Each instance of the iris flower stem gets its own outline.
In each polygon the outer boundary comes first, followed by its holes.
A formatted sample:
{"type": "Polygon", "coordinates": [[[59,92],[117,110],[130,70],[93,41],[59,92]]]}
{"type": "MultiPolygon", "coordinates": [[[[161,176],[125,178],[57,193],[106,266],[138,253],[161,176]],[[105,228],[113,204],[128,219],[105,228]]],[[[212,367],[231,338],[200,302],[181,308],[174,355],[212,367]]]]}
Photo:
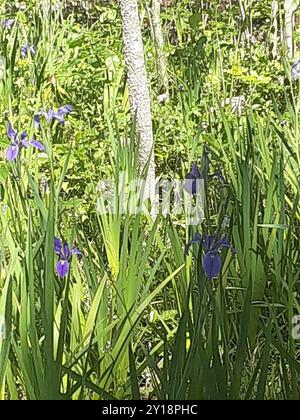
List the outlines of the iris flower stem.
{"type": "Polygon", "coordinates": [[[64,346],[66,333],[68,314],[68,299],[70,288],[70,270],[67,276],[65,288],[65,293],[63,293],[63,300],[61,317],[60,326],[60,332],[57,349],[57,353],[56,360],[58,370],[57,374],[58,376],[58,380],[59,382],[61,377],[62,371],[62,360],[64,352],[64,346]]]}

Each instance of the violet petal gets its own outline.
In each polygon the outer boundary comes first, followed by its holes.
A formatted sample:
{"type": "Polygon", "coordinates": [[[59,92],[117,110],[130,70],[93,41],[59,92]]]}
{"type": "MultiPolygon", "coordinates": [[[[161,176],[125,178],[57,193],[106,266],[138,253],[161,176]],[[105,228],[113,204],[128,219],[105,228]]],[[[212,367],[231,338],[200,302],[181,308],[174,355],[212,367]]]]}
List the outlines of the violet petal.
{"type": "Polygon", "coordinates": [[[18,155],[19,151],[19,146],[17,144],[13,144],[7,149],[6,156],[8,161],[12,161],[16,159],[18,155]]]}
{"type": "Polygon", "coordinates": [[[57,273],[60,277],[64,277],[68,274],[69,270],[69,266],[70,266],[68,261],[64,259],[60,259],[62,260],[59,260],[56,266],[56,269],[57,273]]]}

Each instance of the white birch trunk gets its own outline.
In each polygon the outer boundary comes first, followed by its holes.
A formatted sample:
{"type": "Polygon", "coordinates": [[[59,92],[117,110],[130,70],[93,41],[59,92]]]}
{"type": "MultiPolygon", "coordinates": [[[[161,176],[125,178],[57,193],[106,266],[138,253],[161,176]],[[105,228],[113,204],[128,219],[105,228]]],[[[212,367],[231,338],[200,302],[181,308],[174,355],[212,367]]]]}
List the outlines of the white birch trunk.
{"type": "Polygon", "coordinates": [[[285,28],[284,32],[285,36],[285,42],[287,54],[288,58],[292,59],[293,57],[294,52],[293,37],[293,17],[294,13],[299,6],[299,0],[285,0],[284,5],[284,14],[285,28]]]}
{"type": "Polygon", "coordinates": [[[272,15],[271,22],[273,31],[272,32],[271,43],[272,41],[272,56],[274,59],[277,58],[278,42],[278,15],[279,9],[278,2],[277,0],[273,0],[272,3],[272,15]]]}
{"type": "Polygon", "coordinates": [[[123,39],[125,60],[127,69],[128,86],[131,111],[134,118],[136,118],[136,129],[139,142],[139,154],[140,172],[149,164],[145,187],[144,199],[150,198],[152,204],[154,204],[155,194],[155,166],[153,145],[154,147],[150,102],[150,96],[148,86],[145,64],[144,53],[137,0],[119,0],[122,18],[123,39]]]}

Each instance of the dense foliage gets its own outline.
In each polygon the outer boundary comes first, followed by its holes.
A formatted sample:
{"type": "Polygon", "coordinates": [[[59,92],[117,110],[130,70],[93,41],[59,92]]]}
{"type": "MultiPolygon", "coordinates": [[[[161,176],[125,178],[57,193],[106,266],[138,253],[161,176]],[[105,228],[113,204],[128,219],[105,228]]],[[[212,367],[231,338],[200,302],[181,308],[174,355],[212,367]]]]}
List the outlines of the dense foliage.
{"type": "Polygon", "coordinates": [[[90,399],[125,398],[174,399],[300,399],[300,338],[292,334],[296,314],[300,314],[300,210],[299,81],[291,78],[291,65],[282,42],[283,23],[281,7],[276,18],[278,24],[277,47],[274,52],[274,21],[270,1],[164,0],[161,18],[165,36],[171,99],[163,103],[151,23],[150,2],[140,1],[140,14],[151,98],[157,177],[183,180],[195,161],[206,177],[205,219],[200,226],[189,226],[184,215],[160,215],[154,221],[149,214],[99,214],[97,207],[101,198],[99,180],[113,178],[117,185],[124,170],[132,180],[137,172],[134,126],[131,118],[122,45],[121,20],[117,1],[71,1],[29,0],[21,3],[7,0],[0,4],[0,219],[1,240],[0,261],[0,319],[6,319],[0,334],[0,399],[90,399]],[[208,279],[205,258],[210,251],[222,261],[220,274],[208,279]],[[205,243],[203,238],[213,235],[215,245],[205,243]],[[225,244],[215,246],[225,236],[230,243],[230,248],[225,244]]]}

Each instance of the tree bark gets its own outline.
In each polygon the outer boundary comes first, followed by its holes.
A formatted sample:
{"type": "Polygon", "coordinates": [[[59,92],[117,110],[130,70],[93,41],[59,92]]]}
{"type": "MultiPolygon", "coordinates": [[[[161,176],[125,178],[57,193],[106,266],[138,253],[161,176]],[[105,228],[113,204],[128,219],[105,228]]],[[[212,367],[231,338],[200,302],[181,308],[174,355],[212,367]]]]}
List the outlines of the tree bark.
{"type": "Polygon", "coordinates": [[[155,171],[154,152],[153,148],[154,144],[153,137],[150,99],[145,64],[144,53],[137,0],[120,0],[120,6],[122,18],[123,41],[125,61],[127,69],[127,76],[130,104],[132,115],[136,120],[136,132],[139,144],[139,156],[140,174],[149,165],[146,177],[144,199],[150,198],[152,206],[154,204],[155,198],[155,171]]]}
{"type": "Polygon", "coordinates": [[[154,38],[156,47],[157,61],[158,70],[160,82],[163,89],[162,93],[166,95],[166,101],[169,97],[169,85],[167,69],[167,63],[166,56],[164,50],[164,40],[160,16],[161,5],[160,0],[152,0],[152,21],[154,34],[154,38]]]}
{"type": "Polygon", "coordinates": [[[293,35],[293,21],[294,13],[297,9],[299,6],[299,0],[285,0],[284,5],[284,15],[285,27],[284,31],[285,35],[285,42],[287,54],[288,58],[292,59],[294,54],[293,35]]]}
{"type": "Polygon", "coordinates": [[[272,15],[271,19],[272,31],[271,39],[272,49],[272,55],[273,59],[277,58],[278,42],[278,17],[279,7],[278,2],[277,0],[273,0],[272,3],[272,15]]]}
{"type": "MultiPolygon", "coordinates": [[[[294,25],[294,29],[297,31],[299,31],[300,25],[300,14],[299,9],[298,12],[297,10],[295,14],[294,25]]],[[[300,50],[300,42],[298,41],[295,47],[296,48],[296,52],[299,52],[300,50]]]]}

